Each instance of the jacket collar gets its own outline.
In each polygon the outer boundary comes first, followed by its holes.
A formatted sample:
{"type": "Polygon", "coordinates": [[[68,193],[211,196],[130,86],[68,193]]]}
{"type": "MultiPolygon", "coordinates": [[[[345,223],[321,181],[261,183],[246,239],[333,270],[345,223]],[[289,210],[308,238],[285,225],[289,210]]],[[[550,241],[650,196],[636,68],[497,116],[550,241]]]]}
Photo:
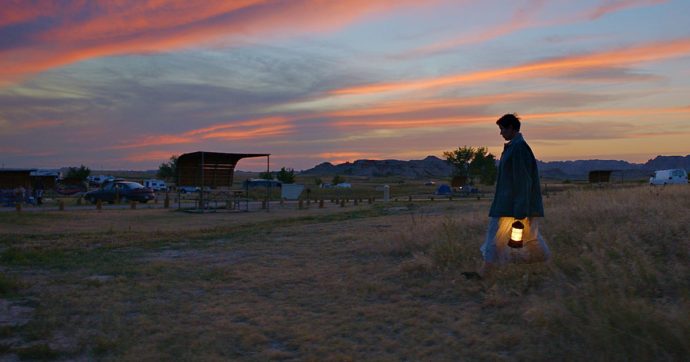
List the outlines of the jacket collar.
{"type": "Polygon", "coordinates": [[[523,137],[521,133],[517,133],[510,141],[504,144],[504,150],[510,147],[515,144],[523,142],[525,142],[523,137]]]}

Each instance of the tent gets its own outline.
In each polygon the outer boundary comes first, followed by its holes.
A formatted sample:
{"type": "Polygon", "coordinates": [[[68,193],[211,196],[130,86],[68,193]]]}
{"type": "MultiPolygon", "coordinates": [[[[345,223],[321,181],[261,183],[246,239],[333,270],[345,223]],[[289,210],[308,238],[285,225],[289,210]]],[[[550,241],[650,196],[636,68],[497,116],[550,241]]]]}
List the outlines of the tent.
{"type": "Polygon", "coordinates": [[[446,184],[443,184],[439,186],[436,191],[436,195],[444,195],[448,196],[452,195],[452,190],[450,186],[446,184]]]}

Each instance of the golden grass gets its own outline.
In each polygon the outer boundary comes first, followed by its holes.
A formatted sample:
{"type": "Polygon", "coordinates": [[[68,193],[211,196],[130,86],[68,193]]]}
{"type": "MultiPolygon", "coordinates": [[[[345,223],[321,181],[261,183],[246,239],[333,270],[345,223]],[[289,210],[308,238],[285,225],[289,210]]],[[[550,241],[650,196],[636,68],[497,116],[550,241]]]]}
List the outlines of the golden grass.
{"type": "Polygon", "coordinates": [[[433,202],[302,210],[279,210],[269,213],[198,215],[152,210],[119,210],[79,214],[79,221],[63,215],[27,215],[0,216],[0,268],[13,292],[2,297],[17,305],[36,308],[28,325],[1,326],[0,353],[28,358],[85,358],[111,360],[261,360],[284,359],[313,360],[454,360],[587,359],[608,360],[685,359],[690,351],[690,187],[572,190],[546,198],[546,217],[540,227],[554,254],[551,263],[504,266],[486,281],[465,280],[459,272],[476,269],[481,261],[479,249],[486,232],[488,201],[433,202]]]}

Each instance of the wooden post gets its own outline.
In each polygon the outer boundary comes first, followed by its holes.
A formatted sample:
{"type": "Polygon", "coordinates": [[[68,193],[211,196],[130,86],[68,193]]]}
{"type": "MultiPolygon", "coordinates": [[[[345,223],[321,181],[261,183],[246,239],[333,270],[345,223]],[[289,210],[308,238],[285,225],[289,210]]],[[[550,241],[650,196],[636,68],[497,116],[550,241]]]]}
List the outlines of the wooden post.
{"type": "Polygon", "coordinates": [[[99,198],[96,202],[96,207],[98,211],[101,211],[102,209],[102,200],[100,199],[99,198]]]}
{"type": "Polygon", "coordinates": [[[130,208],[132,209],[136,209],[136,206],[137,202],[135,201],[130,201],[130,208]]]}
{"type": "Polygon", "coordinates": [[[432,195],[430,198],[430,201],[434,201],[434,197],[432,195]]]}
{"type": "Polygon", "coordinates": [[[372,204],[372,199],[370,196],[368,199],[368,204],[372,204]]]}
{"type": "Polygon", "coordinates": [[[340,206],[343,207],[345,207],[345,201],[343,198],[340,202],[340,206]]]}
{"type": "Polygon", "coordinates": [[[354,198],[356,199],[353,200],[354,206],[358,206],[358,199],[354,198]]]}
{"type": "Polygon", "coordinates": [[[166,192],[166,196],[164,200],[164,208],[167,209],[169,208],[170,204],[170,199],[167,193],[166,192]]]}
{"type": "Polygon", "coordinates": [[[324,201],[325,200],[321,199],[319,201],[319,208],[324,208],[324,201]]]}
{"type": "Polygon", "coordinates": [[[304,204],[302,199],[299,199],[298,204],[298,209],[300,209],[300,210],[304,208],[304,204]]]}
{"type": "Polygon", "coordinates": [[[64,211],[65,207],[65,204],[63,200],[59,200],[58,204],[59,210],[60,211],[64,211]]]}
{"type": "Polygon", "coordinates": [[[266,209],[266,205],[267,205],[265,198],[263,201],[262,199],[261,209],[266,209]]]}
{"type": "Polygon", "coordinates": [[[22,204],[20,202],[16,202],[15,204],[15,208],[17,213],[21,213],[22,208],[22,204]]]}
{"type": "Polygon", "coordinates": [[[408,202],[412,202],[412,196],[408,196],[408,202]]]}

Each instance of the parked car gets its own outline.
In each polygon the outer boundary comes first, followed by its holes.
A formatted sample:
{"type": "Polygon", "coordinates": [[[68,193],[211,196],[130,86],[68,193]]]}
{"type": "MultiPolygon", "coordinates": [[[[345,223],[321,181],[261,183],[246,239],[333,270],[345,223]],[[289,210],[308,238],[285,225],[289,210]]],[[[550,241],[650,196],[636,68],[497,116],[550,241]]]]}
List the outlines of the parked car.
{"type": "Polygon", "coordinates": [[[100,189],[89,192],[84,195],[84,199],[95,204],[99,200],[110,203],[114,203],[118,196],[118,194],[121,202],[134,201],[145,203],[155,198],[155,194],[153,190],[142,185],[142,184],[135,182],[119,180],[105,182],[100,189]]]}
{"type": "Polygon", "coordinates": [[[649,180],[650,185],[655,185],[678,184],[688,184],[688,176],[687,172],[683,169],[668,169],[666,170],[659,170],[655,171],[654,175],[649,180]]]}

